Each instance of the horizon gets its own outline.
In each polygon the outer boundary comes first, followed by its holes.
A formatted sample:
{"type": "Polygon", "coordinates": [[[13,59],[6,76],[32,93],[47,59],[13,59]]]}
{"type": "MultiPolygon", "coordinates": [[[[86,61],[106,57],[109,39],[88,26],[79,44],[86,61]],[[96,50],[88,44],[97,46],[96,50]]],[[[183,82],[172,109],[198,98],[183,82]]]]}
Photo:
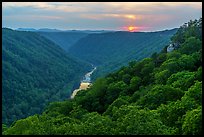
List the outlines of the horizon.
{"type": "Polygon", "coordinates": [[[2,28],[5,27],[13,29],[22,28],[32,28],[36,29],[45,28],[56,28],[60,30],[101,30],[118,31],[141,32],[151,32],[164,30],[168,30],[174,28],[178,28],[186,22],[197,19],[202,18],[202,2],[136,2],[81,2],[2,2],[2,28]]]}
{"type": "Polygon", "coordinates": [[[73,31],[106,31],[121,32],[155,32],[166,31],[176,29],[180,28],[179,27],[173,28],[164,29],[160,30],[148,31],[136,31],[120,30],[110,30],[106,29],[108,30],[100,29],[102,30],[98,29],[64,29],[64,30],[56,28],[34,28],[30,27],[26,28],[28,27],[24,28],[16,28],[6,27],[2,27],[2,29],[11,29],[17,31],[35,31],[33,32],[38,31],[43,31],[47,32],[46,31],[42,29],[55,30],[60,32],[73,31]]]}

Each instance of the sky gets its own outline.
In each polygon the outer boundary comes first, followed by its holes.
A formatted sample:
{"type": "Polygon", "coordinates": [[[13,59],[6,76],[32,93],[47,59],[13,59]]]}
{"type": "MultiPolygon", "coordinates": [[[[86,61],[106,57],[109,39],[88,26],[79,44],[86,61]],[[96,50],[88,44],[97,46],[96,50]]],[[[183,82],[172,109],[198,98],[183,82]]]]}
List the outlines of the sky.
{"type": "Polygon", "coordinates": [[[186,22],[202,17],[202,2],[2,2],[2,27],[6,27],[14,29],[21,28],[33,28],[37,29],[42,28],[48,28],[64,30],[102,30],[137,31],[156,31],[168,29],[177,28],[184,24],[186,22]]]}

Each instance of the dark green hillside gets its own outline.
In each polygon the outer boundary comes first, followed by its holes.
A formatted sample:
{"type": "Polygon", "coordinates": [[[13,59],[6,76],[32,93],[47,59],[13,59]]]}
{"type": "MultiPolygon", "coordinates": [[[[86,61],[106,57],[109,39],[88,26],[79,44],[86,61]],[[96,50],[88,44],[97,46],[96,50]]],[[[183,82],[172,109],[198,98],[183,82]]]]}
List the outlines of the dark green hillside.
{"type": "Polygon", "coordinates": [[[69,97],[69,96],[74,84],[79,81],[81,76],[90,69],[90,66],[76,60],[71,57],[63,50],[57,45],[45,38],[34,32],[14,31],[10,29],[2,29],[2,105],[2,119],[3,123],[10,124],[15,120],[29,116],[37,113],[41,113],[45,106],[50,102],[63,100],[69,97]]]}
{"type": "Polygon", "coordinates": [[[102,76],[117,69],[118,69],[123,66],[128,64],[129,61],[136,60],[140,60],[146,57],[149,57],[152,53],[157,52],[158,52],[168,44],[169,44],[170,38],[176,31],[178,29],[172,29],[174,30],[170,30],[155,32],[133,32],[135,33],[127,32],[113,32],[97,34],[90,34],[85,37],[82,38],[78,41],[74,45],[70,47],[69,53],[81,59],[89,62],[97,66],[99,67],[95,73],[95,77],[102,76]]]}
{"type": "Polygon", "coordinates": [[[202,32],[202,19],[188,22],[184,30],[182,26],[171,39],[177,47],[172,51],[167,53],[166,47],[159,53],[155,53],[149,58],[142,59],[141,61],[135,61],[129,62],[129,65],[121,68],[115,72],[109,74],[103,78],[97,79],[89,89],[80,91],[77,94],[74,99],[51,103],[41,115],[37,114],[18,121],[8,128],[3,124],[3,134],[8,135],[94,135],[202,135],[202,32]],[[190,51],[186,49],[191,49],[190,51]]]}
{"type": "Polygon", "coordinates": [[[48,39],[52,41],[58,45],[63,49],[66,51],[68,51],[71,45],[72,46],[74,44],[80,39],[86,36],[87,34],[88,36],[88,33],[80,32],[37,32],[48,39]]]}

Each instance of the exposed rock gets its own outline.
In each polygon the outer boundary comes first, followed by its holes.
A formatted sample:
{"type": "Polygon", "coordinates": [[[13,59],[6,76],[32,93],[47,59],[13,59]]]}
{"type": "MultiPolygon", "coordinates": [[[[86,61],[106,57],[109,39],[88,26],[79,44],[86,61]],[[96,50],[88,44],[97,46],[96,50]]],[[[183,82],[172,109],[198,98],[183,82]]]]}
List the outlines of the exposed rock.
{"type": "Polygon", "coordinates": [[[167,48],[167,52],[170,52],[178,48],[179,46],[179,44],[175,43],[170,44],[167,48]]]}

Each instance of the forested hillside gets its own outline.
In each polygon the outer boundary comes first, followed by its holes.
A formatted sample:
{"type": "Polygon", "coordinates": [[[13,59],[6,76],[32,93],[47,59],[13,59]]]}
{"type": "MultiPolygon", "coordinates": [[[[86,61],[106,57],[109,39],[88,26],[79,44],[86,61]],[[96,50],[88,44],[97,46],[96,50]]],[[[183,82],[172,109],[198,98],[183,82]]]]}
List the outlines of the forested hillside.
{"type": "Polygon", "coordinates": [[[63,100],[69,97],[70,93],[73,89],[73,85],[80,81],[81,76],[88,71],[91,67],[88,65],[70,57],[68,54],[57,45],[45,38],[34,32],[30,32],[16,31],[10,29],[2,29],[2,122],[6,124],[10,124],[14,121],[37,113],[41,113],[45,106],[50,102],[63,100]]]}
{"type": "Polygon", "coordinates": [[[87,34],[88,36],[88,33],[82,32],[70,32],[63,31],[59,32],[37,32],[48,39],[52,41],[58,45],[63,49],[66,51],[68,51],[70,47],[74,44],[80,39],[86,36],[87,34]]]}
{"type": "Polygon", "coordinates": [[[94,73],[94,78],[101,76],[103,76],[108,73],[118,69],[123,66],[128,64],[129,61],[136,60],[140,60],[146,57],[149,57],[152,53],[161,51],[163,47],[164,47],[169,44],[170,38],[175,33],[177,29],[173,29],[171,30],[162,31],[154,32],[113,32],[97,34],[90,34],[85,37],[84,37],[79,40],[73,45],[70,48],[69,53],[76,57],[91,63],[98,67],[97,68],[97,69],[94,73]]]}
{"type": "Polygon", "coordinates": [[[90,89],[80,91],[74,99],[60,102],[54,102],[50,104],[44,112],[40,115],[37,114],[17,121],[10,127],[8,128],[3,125],[3,134],[33,134],[62,135],[66,134],[71,135],[164,135],[200,135],[202,132],[202,17],[201,19],[189,22],[180,27],[176,33],[171,39],[174,44],[179,45],[172,51],[167,53],[165,48],[159,53],[154,53],[150,58],[146,58],[140,61],[130,61],[128,66],[124,67],[113,73],[111,73],[105,77],[96,80],[90,89]]]}

